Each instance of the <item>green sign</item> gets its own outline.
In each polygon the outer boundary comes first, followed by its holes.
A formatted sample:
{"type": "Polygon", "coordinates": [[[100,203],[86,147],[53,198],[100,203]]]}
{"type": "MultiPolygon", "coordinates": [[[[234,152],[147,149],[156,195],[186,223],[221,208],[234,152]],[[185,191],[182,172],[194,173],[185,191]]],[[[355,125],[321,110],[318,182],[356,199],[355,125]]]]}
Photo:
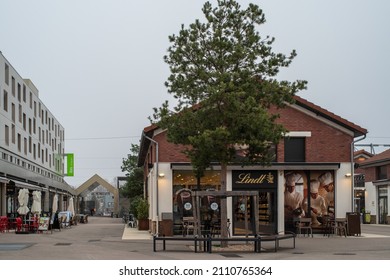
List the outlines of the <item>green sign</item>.
{"type": "Polygon", "coordinates": [[[67,160],[67,171],[66,176],[74,176],[74,154],[66,154],[67,160]]]}

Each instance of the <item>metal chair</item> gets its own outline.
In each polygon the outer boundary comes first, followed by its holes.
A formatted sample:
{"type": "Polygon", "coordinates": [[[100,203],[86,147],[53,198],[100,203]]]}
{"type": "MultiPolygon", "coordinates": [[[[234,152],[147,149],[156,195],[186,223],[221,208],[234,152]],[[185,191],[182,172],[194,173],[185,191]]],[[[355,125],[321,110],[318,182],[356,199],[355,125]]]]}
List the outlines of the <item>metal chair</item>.
{"type": "Polygon", "coordinates": [[[193,235],[195,231],[195,224],[196,222],[194,217],[183,217],[182,222],[182,230],[183,236],[189,235],[192,232],[193,235]]]}
{"type": "Polygon", "coordinates": [[[340,236],[345,235],[343,236],[347,237],[347,219],[345,218],[337,218],[335,219],[334,228],[334,233],[340,235],[340,236]]]}
{"type": "Polygon", "coordinates": [[[322,224],[323,228],[323,236],[328,236],[328,237],[332,234],[334,234],[334,225],[335,223],[334,218],[328,215],[324,215],[323,218],[322,224]]]}
{"type": "Polygon", "coordinates": [[[313,237],[312,226],[312,219],[310,218],[298,218],[296,223],[297,233],[299,235],[303,234],[304,237],[307,232],[308,237],[310,234],[312,238],[313,237]]]}
{"type": "Polygon", "coordinates": [[[137,222],[133,214],[130,214],[129,216],[128,225],[129,227],[133,228],[137,227],[137,222]]]}

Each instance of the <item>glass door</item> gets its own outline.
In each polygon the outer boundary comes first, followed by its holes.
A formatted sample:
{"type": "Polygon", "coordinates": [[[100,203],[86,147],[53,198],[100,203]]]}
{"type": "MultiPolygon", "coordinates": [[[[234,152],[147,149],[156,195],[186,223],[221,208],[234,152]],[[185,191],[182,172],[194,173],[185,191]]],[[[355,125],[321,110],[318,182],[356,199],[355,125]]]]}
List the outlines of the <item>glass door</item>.
{"type": "MultiPolygon", "coordinates": [[[[253,197],[233,197],[233,204],[234,208],[233,219],[233,235],[253,235],[254,233],[255,222],[254,215],[255,217],[255,212],[253,208],[253,197]]],[[[276,198],[275,191],[271,190],[272,191],[265,191],[259,192],[258,210],[259,216],[259,233],[275,233],[276,229],[276,198]]]]}
{"type": "Polygon", "coordinates": [[[388,205],[388,193],[387,186],[379,186],[378,189],[378,223],[381,224],[385,224],[387,223],[388,205]]]}
{"type": "Polygon", "coordinates": [[[378,204],[379,210],[379,221],[378,219],[379,224],[386,224],[387,220],[386,221],[387,217],[388,210],[387,207],[387,197],[379,197],[379,206],[378,204]]]}
{"type": "Polygon", "coordinates": [[[268,192],[260,192],[259,195],[259,232],[262,233],[275,233],[276,229],[276,196],[274,191],[270,191],[268,192]]]}

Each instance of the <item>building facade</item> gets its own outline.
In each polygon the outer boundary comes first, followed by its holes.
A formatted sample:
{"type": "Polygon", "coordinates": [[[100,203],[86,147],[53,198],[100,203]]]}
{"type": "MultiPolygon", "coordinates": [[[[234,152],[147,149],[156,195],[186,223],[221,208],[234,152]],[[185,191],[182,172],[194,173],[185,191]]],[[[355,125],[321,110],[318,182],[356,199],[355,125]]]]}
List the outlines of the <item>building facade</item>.
{"type": "MultiPolygon", "coordinates": [[[[258,231],[273,233],[291,229],[293,217],[302,216],[312,217],[313,224],[321,225],[321,215],[332,215],[336,217],[345,217],[347,212],[353,211],[354,192],[351,174],[353,174],[353,144],[366,134],[367,130],[328,111],[296,95],[294,103],[278,111],[280,117],[278,121],[289,131],[284,140],[275,146],[275,161],[268,167],[257,165],[250,166],[230,165],[226,176],[227,191],[242,193],[255,191],[257,202],[254,197],[242,195],[227,197],[228,218],[230,222],[229,230],[231,235],[242,235],[254,233],[254,225],[259,225],[258,231]],[[258,212],[258,224],[255,219],[254,212],[258,212]],[[258,211],[254,211],[254,207],[258,207],[258,211]]],[[[145,189],[150,205],[150,216],[151,231],[155,233],[168,225],[172,227],[171,234],[180,234],[182,217],[194,215],[192,206],[194,190],[201,191],[203,196],[197,203],[199,218],[202,223],[211,219],[218,219],[220,212],[220,198],[211,193],[220,190],[220,166],[214,165],[199,182],[193,174],[190,162],[181,152],[182,148],[167,141],[166,132],[155,126],[149,126],[144,129],[142,133],[139,157],[139,166],[143,166],[145,171],[145,189]]]]}
{"type": "Polygon", "coordinates": [[[25,188],[29,190],[29,199],[28,206],[30,210],[33,201],[32,191],[41,191],[41,204],[42,212],[50,212],[54,194],[59,194],[58,210],[66,209],[68,198],[72,193],[72,189],[64,180],[64,138],[65,132],[64,128],[39,98],[39,92],[31,80],[22,78],[0,51],[0,163],[0,215],[12,217],[18,215],[17,210],[19,205],[18,198],[19,190],[25,188]]]}
{"type": "Polygon", "coordinates": [[[362,174],[364,174],[365,182],[364,197],[365,202],[364,204],[366,213],[370,214],[370,223],[386,224],[390,224],[390,218],[388,210],[390,205],[389,197],[390,187],[390,150],[386,150],[386,151],[370,157],[359,163],[359,169],[362,174]]]}

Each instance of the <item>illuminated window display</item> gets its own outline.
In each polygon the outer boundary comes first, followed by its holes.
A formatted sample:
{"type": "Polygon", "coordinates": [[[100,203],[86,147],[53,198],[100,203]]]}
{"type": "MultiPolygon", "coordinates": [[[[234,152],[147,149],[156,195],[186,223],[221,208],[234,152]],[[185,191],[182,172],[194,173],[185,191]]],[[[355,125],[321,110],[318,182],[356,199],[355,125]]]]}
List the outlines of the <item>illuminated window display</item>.
{"type": "MultiPolygon", "coordinates": [[[[191,191],[220,190],[220,172],[211,170],[205,172],[205,175],[200,179],[199,186],[196,178],[191,170],[173,170],[173,214],[174,234],[181,234],[182,222],[182,217],[190,217],[194,216],[193,199],[191,195],[191,191]]],[[[200,201],[200,214],[201,222],[208,222],[212,220],[218,220],[220,216],[220,199],[213,196],[202,197],[200,201]]]]}
{"type": "Polygon", "coordinates": [[[334,217],[335,209],[335,203],[334,205],[335,195],[334,176],[333,171],[290,171],[285,173],[285,189],[284,198],[285,220],[285,230],[290,231],[294,231],[294,219],[301,217],[311,217],[313,228],[318,227],[322,227],[324,218],[326,216],[334,217]]]}
{"type": "MultiPolygon", "coordinates": [[[[232,171],[232,186],[234,191],[258,191],[258,201],[259,227],[258,231],[264,233],[272,233],[276,231],[276,212],[277,182],[277,175],[276,171],[262,170],[254,170],[250,171],[232,171]]],[[[253,197],[239,196],[235,196],[233,199],[233,235],[249,235],[254,234],[255,218],[255,214],[253,197]]]]}

